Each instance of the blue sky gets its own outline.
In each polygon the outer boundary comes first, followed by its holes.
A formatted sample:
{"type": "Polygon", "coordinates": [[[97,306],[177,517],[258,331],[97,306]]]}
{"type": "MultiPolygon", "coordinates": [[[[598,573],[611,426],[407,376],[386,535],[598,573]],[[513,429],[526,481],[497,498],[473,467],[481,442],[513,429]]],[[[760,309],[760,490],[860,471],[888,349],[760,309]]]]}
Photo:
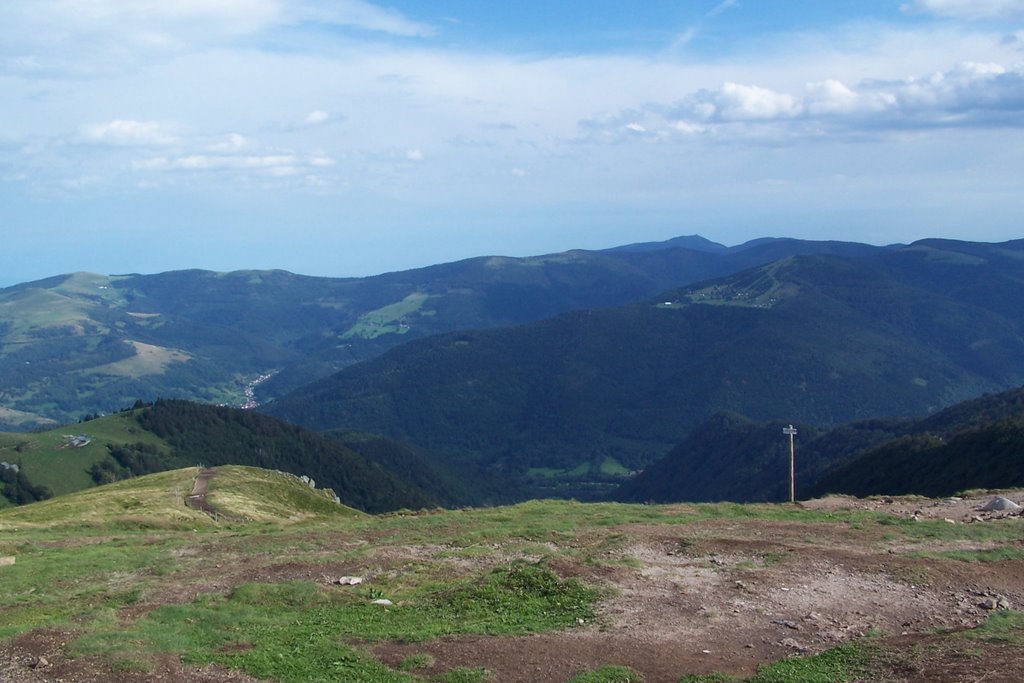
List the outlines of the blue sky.
{"type": "Polygon", "coordinates": [[[934,236],[999,242],[1024,236],[1024,0],[941,0],[789,2],[783,0],[522,2],[315,0],[39,0],[0,5],[0,285],[71,271],[150,272],[195,267],[214,269],[279,268],[314,275],[364,275],[486,254],[524,255],[699,234],[728,245],[767,235],[889,243],[934,236]]]}

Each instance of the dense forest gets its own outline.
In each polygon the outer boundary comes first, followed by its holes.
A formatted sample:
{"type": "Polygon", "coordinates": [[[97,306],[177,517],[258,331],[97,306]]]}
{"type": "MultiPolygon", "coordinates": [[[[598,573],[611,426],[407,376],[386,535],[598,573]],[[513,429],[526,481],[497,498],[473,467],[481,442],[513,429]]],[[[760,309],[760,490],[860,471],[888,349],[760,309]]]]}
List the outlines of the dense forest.
{"type": "Polygon", "coordinates": [[[142,427],[165,440],[174,450],[176,461],[209,466],[228,464],[246,465],[280,470],[311,477],[318,486],[332,488],[345,504],[370,512],[378,512],[400,508],[420,508],[441,504],[435,496],[404,481],[376,463],[366,459],[340,443],[303,428],[251,411],[199,404],[181,400],[159,399],[151,406],[139,412],[137,420],[142,427]]]}
{"type": "MultiPolygon", "coordinates": [[[[1024,486],[1024,388],[969,399],[922,419],[879,418],[848,423],[829,429],[797,422],[796,469],[797,498],[808,498],[832,492],[857,495],[898,494],[946,495],[972,488],[1024,486]]],[[[757,422],[735,414],[718,414],[703,423],[669,453],[612,493],[611,499],[627,502],[658,502],[731,500],[740,502],[785,500],[788,494],[789,443],[780,430],[787,422],[757,422]]]]}
{"type": "Polygon", "coordinates": [[[0,463],[0,495],[11,504],[20,505],[50,498],[52,494],[47,487],[33,485],[17,463],[0,463]]]}

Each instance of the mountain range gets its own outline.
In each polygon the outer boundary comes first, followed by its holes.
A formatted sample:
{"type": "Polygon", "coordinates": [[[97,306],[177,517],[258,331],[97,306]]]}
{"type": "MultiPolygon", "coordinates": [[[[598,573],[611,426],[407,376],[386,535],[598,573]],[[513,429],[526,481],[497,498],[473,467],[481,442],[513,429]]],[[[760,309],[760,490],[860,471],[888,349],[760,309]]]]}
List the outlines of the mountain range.
{"type": "MultiPolygon", "coordinates": [[[[779,425],[795,423],[805,439],[835,432],[821,458],[804,460],[802,476],[823,477],[866,449],[886,445],[895,423],[1024,382],[1024,241],[990,244],[937,240],[885,247],[769,238],[730,248],[693,236],[593,252],[581,251],[519,259],[488,257],[359,279],[314,278],[277,271],[180,271],[155,275],[65,275],[0,290],[0,420],[7,429],[24,429],[86,418],[159,396],[256,407],[272,415],[320,432],[349,451],[401,472],[402,487],[415,481],[426,505],[540,496],[631,496],[622,481],[680,449],[717,454],[686,465],[689,480],[701,482],[732,473],[731,489],[702,484],[703,494],[745,499],[758,488],[767,496],[760,423],[771,422],[774,447],[779,425]],[[693,449],[718,434],[726,448],[693,449]],[[747,453],[744,463],[729,459],[729,450],[747,453]]],[[[194,442],[228,444],[234,418],[194,442]]]]}
{"type": "Polygon", "coordinates": [[[672,290],[638,304],[573,312],[518,327],[450,333],[412,342],[303,388],[266,406],[271,414],[318,429],[357,428],[385,434],[455,459],[478,463],[533,487],[534,494],[584,494],[580,482],[597,491],[624,474],[650,465],[714,412],[731,411],[755,420],[780,420],[828,426],[875,416],[920,416],[983,393],[1019,386],[1024,380],[1024,258],[1024,242],[987,245],[930,240],[901,248],[882,249],[852,256],[820,255],[793,256],[722,278],[672,290]]]}
{"type": "Polygon", "coordinates": [[[301,276],[281,271],[242,271],[227,273],[194,270],[145,275],[65,274],[0,290],[0,428],[23,430],[75,420],[87,415],[115,411],[139,399],[150,401],[159,396],[241,405],[276,397],[408,341],[447,331],[500,327],[534,321],[568,311],[630,303],[669,288],[738,271],[788,255],[803,253],[859,253],[878,249],[858,244],[770,239],[730,249],[695,236],[604,251],[576,251],[526,258],[484,257],[373,277],[344,279],[301,276]]]}

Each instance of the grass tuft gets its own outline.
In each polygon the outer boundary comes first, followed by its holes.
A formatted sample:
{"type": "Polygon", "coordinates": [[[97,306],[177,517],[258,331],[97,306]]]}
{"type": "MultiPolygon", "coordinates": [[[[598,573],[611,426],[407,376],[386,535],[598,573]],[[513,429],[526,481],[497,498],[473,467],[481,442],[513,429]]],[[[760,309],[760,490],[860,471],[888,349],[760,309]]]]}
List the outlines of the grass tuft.
{"type": "Polygon", "coordinates": [[[598,669],[580,674],[571,679],[568,683],[642,683],[644,679],[643,676],[631,668],[622,666],[605,666],[598,669]]]}

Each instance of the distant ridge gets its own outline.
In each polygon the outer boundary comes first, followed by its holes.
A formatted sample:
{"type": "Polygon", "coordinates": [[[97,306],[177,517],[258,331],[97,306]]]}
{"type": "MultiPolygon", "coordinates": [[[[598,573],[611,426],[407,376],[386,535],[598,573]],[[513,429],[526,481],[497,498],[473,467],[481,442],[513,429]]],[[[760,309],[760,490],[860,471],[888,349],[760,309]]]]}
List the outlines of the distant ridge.
{"type": "Polygon", "coordinates": [[[629,250],[567,252],[523,258],[484,257],[364,278],[307,277],[279,270],[220,272],[186,270],[147,275],[65,274],[0,290],[0,429],[23,431],[121,409],[137,400],[170,397],[236,405],[267,401],[409,341],[455,330],[497,328],[537,321],[570,311],[610,307],[642,301],[663,291],[799,254],[822,253],[851,256],[873,253],[876,247],[785,239],[733,252],[695,235],[629,250]]]}
{"type": "Polygon", "coordinates": [[[719,254],[724,253],[730,249],[722,244],[714,242],[696,234],[687,236],[681,236],[658,242],[643,242],[619,246],[604,250],[606,252],[635,252],[654,251],[671,248],[683,248],[695,251],[719,254]]]}

